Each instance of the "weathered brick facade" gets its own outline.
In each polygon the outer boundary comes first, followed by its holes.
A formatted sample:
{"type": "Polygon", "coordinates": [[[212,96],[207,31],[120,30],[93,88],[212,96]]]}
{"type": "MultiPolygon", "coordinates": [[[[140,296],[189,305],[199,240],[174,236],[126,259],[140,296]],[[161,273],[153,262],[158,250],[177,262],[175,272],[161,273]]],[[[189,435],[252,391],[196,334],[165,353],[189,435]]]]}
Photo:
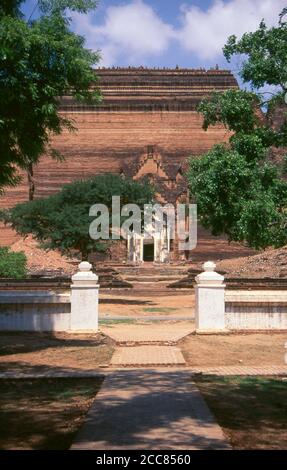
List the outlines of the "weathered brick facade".
{"type": "MultiPolygon", "coordinates": [[[[226,141],[230,135],[222,126],[216,126],[205,132],[202,128],[202,117],[196,112],[196,107],[202,98],[209,95],[213,91],[221,91],[237,87],[237,83],[231,72],[222,70],[156,69],[133,68],[119,69],[98,69],[99,83],[103,96],[103,101],[98,107],[77,105],[69,96],[62,99],[62,112],[74,121],[77,131],[73,133],[66,131],[53,139],[53,146],[59,150],[65,158],[64,162],[58,163],[46,157],[42,158],[34,173],[35,181],[35,198],[44,197],[60,189],[63,184],[100,173],[114,172],[137,178],[148,174],[157,183],[159,190],[159,199],[163,201],[174,202],[183,198],[186,190],[183,175],[188,157],[200,155],[212,147],[215,143],[226,141]]],[[[7,189],[4,196],[0,198],[0,207],[8,207],[14,204],[28,199],[28,184],[24,174],[22,184],[15,188],[7,189]]],[[[9,229],[1,227],[0,244],[10,244],[16,238],[9,229]]]]}

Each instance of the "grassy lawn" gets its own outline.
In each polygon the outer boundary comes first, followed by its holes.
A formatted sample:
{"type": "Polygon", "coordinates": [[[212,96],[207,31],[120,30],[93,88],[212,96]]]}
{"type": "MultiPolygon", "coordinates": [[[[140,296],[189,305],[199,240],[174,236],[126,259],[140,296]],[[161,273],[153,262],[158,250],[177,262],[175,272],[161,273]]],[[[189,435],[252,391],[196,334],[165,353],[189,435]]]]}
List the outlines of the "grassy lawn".
{"type": "Polygon", "coordinates": [[[76,434],[83,422],[86,414],[102,383],[102,378],[62,378],[58,379],[52,378],[43,379],[0,379],[0,450],[17,449],[68,449],[71,445],[76,434]]]}
{"type": "Polygon", "coordinates": [[[119,324],[136,324],[137,322],[136,320],[131,318],[129,319],[111,319],[105,318],[107,319],[101,319],[99,323],[101,327],[101,325],[107,326],[111,326],[119,324]]]}
{"type": "Polygon", "coordinates": [[[167,314],[172,313],[178,310],[175,308],[161,307],[163,308],[157,307],[159,308],[144,308],[143,310],[144,312],[153,313],[158,313],[167,314]]]}
{"type": "Polygon", "coordinates": [[[195,376],[195,380],[205,399],[234,449],[261,449],[278,450],[287,448],[287,382],[280,378],[246,377],[232,376],[234,377],[195,376]]]}

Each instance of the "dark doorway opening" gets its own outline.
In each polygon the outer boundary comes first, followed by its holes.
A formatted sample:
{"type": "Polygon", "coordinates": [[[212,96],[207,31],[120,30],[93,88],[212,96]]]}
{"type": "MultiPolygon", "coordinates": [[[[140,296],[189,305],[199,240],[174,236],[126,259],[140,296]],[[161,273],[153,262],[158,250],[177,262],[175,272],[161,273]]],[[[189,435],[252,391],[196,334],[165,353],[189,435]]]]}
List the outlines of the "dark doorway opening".
{"type": "Polygon", "coordinates": [[[143,251],[143,261],[154,261],[154,243],[146,243],[148,244],[144,244],[143,251]]]}

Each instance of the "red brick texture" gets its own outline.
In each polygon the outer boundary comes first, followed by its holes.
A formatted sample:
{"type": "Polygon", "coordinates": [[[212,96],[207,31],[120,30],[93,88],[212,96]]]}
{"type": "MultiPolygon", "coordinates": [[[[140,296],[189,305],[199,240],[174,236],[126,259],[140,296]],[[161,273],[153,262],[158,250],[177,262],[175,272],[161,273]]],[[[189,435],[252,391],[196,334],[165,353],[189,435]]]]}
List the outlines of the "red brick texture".
{"type": "MultiPolygon", "coordinates": [[[[45,197],[57,191],[65,184],[75,180],[107,172],[122,173],[136,178],[151,173],[159,183],[164,200],[169,193],[171,199],[178,200],[185,189],[183,174],[189,156],[198,156],[210,149],[214,144],[227,141],[229,136],[228,132],[221,126],[212,127],[206,133],[202,128],[202,118],[195,109],[199,100],[214,90],[219,91],[237,86],[235,79],[228,71],[199,71],[161,70],[149,71],[145,69],[113,69],[99,71],[102,78],[103,103],[98,107],[85,107],[75,104],[68,96],[62,100],[62,112],[74,121],[77,131],[73,133],[65,131],[59,136],[52,138],[52,145],[61,152],[65,159],[65,162],[56,162],[47,157],[43,156],[34,171],[36,189],[35,198],[45,197]]],[[[0,207],[9,207],[17,203],[28,199],[28,188],[27,179],[24,173],[22,183],[15,188],[9,188],[0,199],[0,207]]],[[[15,239],[10,230],[0,227],[0,244],[11,244],[15,239]]]]}

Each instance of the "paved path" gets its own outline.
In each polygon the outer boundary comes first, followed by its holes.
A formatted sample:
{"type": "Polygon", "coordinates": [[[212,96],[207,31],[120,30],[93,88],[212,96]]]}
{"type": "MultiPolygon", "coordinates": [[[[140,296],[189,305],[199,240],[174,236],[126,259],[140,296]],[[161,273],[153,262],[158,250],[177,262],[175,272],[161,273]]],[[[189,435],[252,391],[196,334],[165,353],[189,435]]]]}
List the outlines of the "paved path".
{"type": "MultiPolygon", "coordinates": [[[[195,367],[175,366],[173,369],[172,366],[169,370],[173,371],[174,369],[183,371],[190,374],[191,377],[193,374],[214,375],[268,375],[276,377],[277,376],[287,376],[287,366],[253,366],[255,367],[247,366],[229,366],[207,367],[195,367]]],[[[111,368],[106,368],[101,368],[89,370],[69,369],[61,369],[61,368],[46,370],[45,372],[34,370],[36,371],[22,372],[14,371],[0,372],[0,379],[29,379],[45,377],[95,377],[104,376],[115,373],[111,368]]],[[[145,369],[136,369],[141,371],[145,369]]]]}
{"type": "Polygon", "coordinates": [[[174,346],[178,340],[191,333],[193,330],[189,323],[183,322],[163,322],[160,324],[149,324],[133,325],[119,324],[103,327],[102,332],[106,335],[111,337],[120,347],[116,349],[110,362],[111,366],[124,366],[128,367],[139,366],[160,366],[181,365],[185,364],[185,360],[179,348],[174,346]]]}
{"type": "Polygon", "coordinates": [[[221,376],[230,375],[248,375],[252,376],[261,375],[287,375],[287,365],[283,366],[230,366],[208,367],[193,367],[190,369],[192,373],[201,373],[205,375],[217,375],[221,376]]]}
{"type": "Polygon", "coordinates": [[[101,326],[101,332],[110,337],[118,343],[162,343],[176,343],[182,338],[193,332],[194,330],[193,326],[191,326],[190,322],[160,322],[162,323],[140,324],[116,324],[108,326],[101,326]]]}
{"type": "Polygon", "coordinates": [[[179,348],[171,346],[150,346],[124,347],[119,348],[115,351],[111,360],[111,365],[113,366],[118,365],[128,366],[132,366],[139,365],[137,366],[174,365],[185,365],[185,360],[179,348]]]}
{"type": "Polygon", "coordinates": [[[182,371],[137,370],[117,371],[107,376],[103,385],[87,415],[85,423],[75,440],[72,449],[104,450],[125,450],[130,449],[151,450],[170,449],[174,450],[219,449],[230,449],[221,429],[212,416],[196,386],[191,380],[190,372],[182,371]]]}
{"type": "MultiPolygon", "coordinates": [[[[176,366],[176,371],[180,370],[190,374],[190,376],[197,374],[221,376],[228,375],[239,375],[262,376],[266,375],[271,376],[287,376],[287,366],[281,366],[234,366],[202,367],[194,367],[176,366]]],[[[116,373],[112,369],[106,368],[100,368],[91,370],[65,369],[58,368],[56,369],[50,369],[44,372],[40,371],[19,372],[12,371],[0,372],[0,379],[44,378],[47,377],[94,377],[105,376],[116,373]]],[[[171,368],[169,368],[166,372],[175,370],[171,368]]],[[[145,369],[136,369],[141,372],[145,369]]]]}

